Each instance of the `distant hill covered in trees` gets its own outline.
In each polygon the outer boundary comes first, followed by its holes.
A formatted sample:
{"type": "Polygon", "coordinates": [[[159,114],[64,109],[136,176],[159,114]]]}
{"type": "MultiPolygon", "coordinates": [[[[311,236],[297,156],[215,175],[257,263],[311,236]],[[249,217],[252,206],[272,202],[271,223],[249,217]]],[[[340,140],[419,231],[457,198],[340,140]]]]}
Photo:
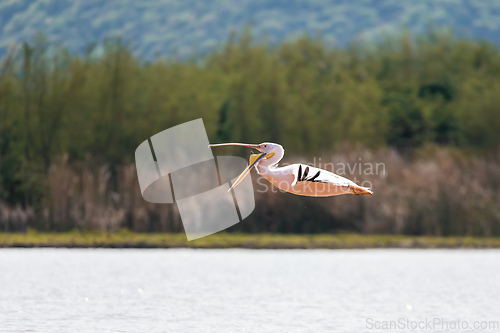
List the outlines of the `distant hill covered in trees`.
{"type": "MultiPolygon", "coordinates": [[[[500,44],[500,1],[450,0],[446,1],[430,0],[409,1],[393,0],[365,0],[361,1],[343,0],[332,1],[264,0],[245,0],[237,1],[227,0],[207,1],[185,0],[131,0],[109,1],[87,0],[72,1],[68,0],[8,0],[0,2],[0,52],[4,53],[11,44],[32,40],[37,33],[42,32],[52,42],[60,43],[71,52],[83,53],[88,44],[109,37],[119,37],[131,43],[133,54],[148,59],[156,57],[185,57],[207,52],[224,45],[231,31],[248,25],[258,40],[266,39],[272,45],[306,34],[312,36],[320,33],[327,45],[345,45],[354,39],[375,40],[387,35],[399,34],[405,27],[413,33],[420,34],[426,31],[430,24],[443,29],[452,28],[455,34],[462,37],[487,40],[495,44],[500,44]]],[[[99,43],[97,52],[105,52],[99,43]]]]}

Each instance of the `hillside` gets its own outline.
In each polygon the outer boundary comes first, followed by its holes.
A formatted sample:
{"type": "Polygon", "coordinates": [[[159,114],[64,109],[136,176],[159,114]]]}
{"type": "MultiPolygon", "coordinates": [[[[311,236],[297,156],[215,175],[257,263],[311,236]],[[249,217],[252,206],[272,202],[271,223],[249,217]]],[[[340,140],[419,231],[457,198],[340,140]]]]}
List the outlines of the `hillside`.
{"type": "Polygon", "coordinates": [[[439,27],[451,27],[458,36],[488,40],[496,44],[500,43],[500,1],[434,0],[405,1],[395,0],[334,1],[262,0],[242,0],[238,1],[224,0],[205,1],[185,0],[112,0],[108,1],[88,0],[8,0],[0,2],[0,52],[4,53],[6,49],[14,43],[32,40],[37,33],[41,32],[53,42],[59,43],[72,52],[82,52],[89,43],[98,42],[107,37],[121,37],[129,42],[136,55],[148,58],[159,56],[183,57],[206,51],[221,45],[226,41],[231,30],[247,25],[251,27],[252,33],[259,39],[265,38],[269,43],[277,42],[307,33],[312,35],[320,33],[329,45],[343,45],[353,39],[362,38],[373,40],[385,34],[395,34],[405,26],[414,33],[423,33],[430,22],[439,27]]]}

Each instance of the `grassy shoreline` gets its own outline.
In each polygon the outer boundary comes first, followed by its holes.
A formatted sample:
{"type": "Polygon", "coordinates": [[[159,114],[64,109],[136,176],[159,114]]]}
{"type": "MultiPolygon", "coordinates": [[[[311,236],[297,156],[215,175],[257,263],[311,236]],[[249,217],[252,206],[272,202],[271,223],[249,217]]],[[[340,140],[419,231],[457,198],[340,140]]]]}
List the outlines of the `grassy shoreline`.
{"type": "Polygon", "coordinates": [[[43,247],[62,248],[215,248],[284,249],[354,249],[377,248],[500,248],[500,237],[485,238],[481,237],[441,237],[419,236],[380,235],[344,234],[308,234],[304,235],[292,234],[260,234],[220,233],[188,242],[184,234],[156,233],[137,233],[123,230],[115,233],[74,231],[58,233],[46,233],[31,231],[24,233],[0,233],[0,248],[43,247]]]}

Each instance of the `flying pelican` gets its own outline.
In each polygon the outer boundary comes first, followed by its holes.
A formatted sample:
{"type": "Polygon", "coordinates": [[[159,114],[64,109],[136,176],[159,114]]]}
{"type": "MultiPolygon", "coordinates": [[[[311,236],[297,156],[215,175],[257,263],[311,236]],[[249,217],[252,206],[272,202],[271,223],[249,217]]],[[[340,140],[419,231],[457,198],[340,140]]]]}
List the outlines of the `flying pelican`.
{"type": "Polygon", "coordinates": [[[238,177],[228,192],[238,185],[250,172],[255,167],[258,173],[275,186],[284,191],[303,196],[324,197],[346,194],[365,195],[371,195],[374,193],[368,188],[360,186],[345,178],[328,171],[302,164],[293,164],[282,167],[277,166],[278,162],[284,157],[284,149],[280,144],[266,142],[259,144],[227,143],[217,144],[210,144],[209,147],[240,146],[256,149],[261,153],[250,155],[249,165],[238,177]]]}

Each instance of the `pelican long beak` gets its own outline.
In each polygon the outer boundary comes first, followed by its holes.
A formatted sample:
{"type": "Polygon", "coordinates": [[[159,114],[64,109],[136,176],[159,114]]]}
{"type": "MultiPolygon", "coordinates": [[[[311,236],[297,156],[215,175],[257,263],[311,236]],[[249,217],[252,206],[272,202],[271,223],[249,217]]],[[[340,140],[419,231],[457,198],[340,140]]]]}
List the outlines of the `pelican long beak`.
{"type": "Polygon", "coordinates": [[[214,147],[235,146],[239,146],[251,148],[261,151],[261,153],[251,155],[249,161],[249,165],[245,169],[238,177],[228,191],[230,191],[243,181],[243,180],[250,172],[258,162],[265,158],[273,157],[274,153],[269,154],[262,152],[261,148],[259,144],[255,144],[233,143],[223,143],[221,144],[209,144],[208,148],[209,147],[214,147]]]}
{"type": "Polygon", "coordinates": [[[209,144],[208,147],[215,147],[234,146],[239,146],[251,148],[261,151],[260,147],[261,146],[257,144],[253,144],[235,143],[223,143],[221,144],[209,144]]]}
{"type": "Polygon", "coordinates": [[[248,175],[255,165],[267,155],[266,153],[260,153],[258,154],[252,154],[250,157],[250,162],[249,164],[241,174],[240,174],[231,187],[228,191],[229,192],[230,191],[243,181],[244,178],[248,175]]]}

